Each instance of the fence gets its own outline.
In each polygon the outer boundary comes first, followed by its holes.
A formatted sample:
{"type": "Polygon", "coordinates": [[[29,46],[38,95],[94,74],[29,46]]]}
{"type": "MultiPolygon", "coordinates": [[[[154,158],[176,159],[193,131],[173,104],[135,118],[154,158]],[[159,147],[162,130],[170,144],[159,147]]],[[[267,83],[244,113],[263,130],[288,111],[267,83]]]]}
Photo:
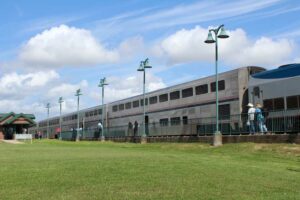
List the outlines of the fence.
{"type": "MultiPolygon", "coordinates": [[[[216,117],[210,117],[208,118],[201,118],[177,121],[164,121],[163,123],[153,122],[145,125],[141,124],[136,128],[128,126],[121,126],[104,128],[103,130],[94,127],[78,131],[81,139],[96,139],[100,138],[102,130],[104,137],[129,137],[140,136],[145,132],[148,137],[163,136],[183,136],[187,135],[200,136],[212,135],[216,129],[216,117]]],[[[296,133],[300,132],[300,110],[291,110],[287,111],[278,111],[265,113],[265,118],[264,122],[269,132],[274,133],[296,133]]],[[[248,114],[224,116],[219,118],[219,129],[223,135],[238,135],[249,134],[249,127],[247,124],[248,118],[248,114]]],[[[75,129],[72,131],[62,132],[62,139],[75,139],[77,132],[75,129]]],[[[259,133],[259,129],[257,121],[255,121],[255,131],[259,133]]]]}

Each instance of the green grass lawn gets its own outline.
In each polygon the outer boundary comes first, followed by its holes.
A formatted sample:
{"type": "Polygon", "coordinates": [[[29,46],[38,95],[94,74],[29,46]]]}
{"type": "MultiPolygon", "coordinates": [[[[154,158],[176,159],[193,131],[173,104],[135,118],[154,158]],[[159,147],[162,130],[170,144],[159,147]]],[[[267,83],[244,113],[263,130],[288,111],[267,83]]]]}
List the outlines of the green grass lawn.
{"type": "Polygon", "coordinates": [[[216,148],[203,144],[196,143],[190,144],[170,143],[148,144],[141,144],[101,142],[64,142],[51,140],[36,141],[32,144],[10,144],[0,143],[0,199],[6,200],[13,199],[51,199],[55,200],[64,199],[114,199],[183,199],[187,200],[198,199],[268,199],[272,200],[279,199],[300,199],[300,145],[284,144],[255,144],[251,143],[235,144],[229,144],[216,148]]]}

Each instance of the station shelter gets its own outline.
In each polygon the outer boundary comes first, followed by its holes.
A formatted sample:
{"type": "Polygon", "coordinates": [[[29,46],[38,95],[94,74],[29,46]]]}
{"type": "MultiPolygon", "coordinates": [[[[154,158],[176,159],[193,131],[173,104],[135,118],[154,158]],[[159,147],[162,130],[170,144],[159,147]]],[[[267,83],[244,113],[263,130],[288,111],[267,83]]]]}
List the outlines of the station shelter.
{"type": "Polygon", "coordinates": [[[24,134],[28,133],[28,128],[33,126],[36,125],[35,120],[34,122],[35,116],[32,114],[25,114],[23,113],[17,114],[13,112],[9,112],[11,113],[0,113],[0,139],[14,139],[14,135],[17,134],[24,134]]]}

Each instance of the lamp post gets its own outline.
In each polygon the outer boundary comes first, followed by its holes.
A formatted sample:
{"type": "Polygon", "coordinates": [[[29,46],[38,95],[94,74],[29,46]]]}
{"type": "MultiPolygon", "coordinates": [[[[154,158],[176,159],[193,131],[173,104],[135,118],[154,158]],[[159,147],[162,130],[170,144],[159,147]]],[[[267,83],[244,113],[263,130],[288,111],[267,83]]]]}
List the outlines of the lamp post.
{"type": "Polygon", "coordinates": [[[77,90],[76,91],[75,97],[76,95],[77,97],[77,128],[76,141],[79,141],[79,98],[82,94],[80,89],[79,89],[77,90]]]}
{"type": "Polygon", "coordinates": [[[60,117],[59,121],[60,125],[60,135],[59,139],[62,140],[62,120],[61,116],[62,112],[62,103],[64,102],[62,97],[59,97],[58,103],[60,104],[60,117]]]}
{"type": "Polygon", "coordinates": [[[218,28],[214,29],[210,29],[208,35],[207,40],[206,38],[205,43],[211,44],[209,43],[215,43],[215,70],[216,76],[215,74],[216,84],[216,126],[216,130],[214,134],[213,144],[214,146],[218,146],[222,145],[222,134],[219,130],[219,107],[218,102],[219,104],[218,89],[218,38],[227,38],[230,36],[226,34],[224,27],[224,25],[220,25],[218,28]],[[213,38],[212,33],[214,33],[214,37],[213,38]]]}
{"type": "Polygon", "coordinates": [[[146,141],[146,131],[145,116],[146,118],[145,111],[145,103],[146,105],[145,96],[145,91],[146,75],[146,70],[147,68],[151,68],[153,67],[149,65],[149,60],[148,58],[146,59],[145,60],[140,62],[140,67],[136,70],[142,72],[143,72],[143,125],[144,123],[143,132],[141,138],[141,143],[145,143],[146,141]]]}
{"type": "Polygon", "coordinates": [[[108,85],[107,81],[106,83],[106,79],[105,77],[101,79],[100,80],[98,87],[101,87],[102,89],[102,104],[101,109],[102,107],[102,112],[101,116],[100,123],[102,122],[101,138],[101,141],[104,141],[105,140],[104,131],[104,118],[106,123],[106,115],[105,113],[107,112],[104,112],[104,89],[105,85],[108,85]]]}
{"type": "Polygon", "coordinates": [[[46,104],[47,112],[47,139],[49,139],[49,115],[50,107],[50,103],[48,103],[46,104]]]}

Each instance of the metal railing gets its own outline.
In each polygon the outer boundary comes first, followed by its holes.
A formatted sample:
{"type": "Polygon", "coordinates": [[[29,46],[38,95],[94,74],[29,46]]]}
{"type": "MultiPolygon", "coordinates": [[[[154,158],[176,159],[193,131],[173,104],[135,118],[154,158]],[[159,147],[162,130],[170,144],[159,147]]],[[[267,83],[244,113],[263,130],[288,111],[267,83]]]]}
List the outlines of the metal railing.
{"type": "MultiPolygon", "coordinates": [[[[190,135],[199,136],[212,135],[215,131],[216,117],[210,117],[208,118],[201,118],[177,121],[164,121],[164,123],[154,122],[145,125],[146,134],[148,137],[167,136],[181,136],[190,135]]],[[[287,111],[277,111],[265,113],[265,118],[263,122],[266,126],[269,133],[296,133],[300,132],[300,110],[291,110],[287,111]]],[[[135,127],[125,125],[125,126],[108,127],[103,130],[95,127],[88,127],[88,129],[81,130],[79,131],[81,139],[100,139],[101,131],[104,131],[104,135],[106,138],[117,137],[128,137],[141,136],[144,129],[144,124],[140,124],[139,126],[135,127]]],[[[237,115],[223,116],[219,117],[219,129],[223,135],[238,135],[249,134],[250,127],[247,123],[248,119],[248,114],[237,115]]],[[[62,132],[62,139],[75,139],[77,130],[74,130],[62,132]]],[[[258,120],[254,119],[255,132],[260,132],[259,127],[258,120]]]]}

